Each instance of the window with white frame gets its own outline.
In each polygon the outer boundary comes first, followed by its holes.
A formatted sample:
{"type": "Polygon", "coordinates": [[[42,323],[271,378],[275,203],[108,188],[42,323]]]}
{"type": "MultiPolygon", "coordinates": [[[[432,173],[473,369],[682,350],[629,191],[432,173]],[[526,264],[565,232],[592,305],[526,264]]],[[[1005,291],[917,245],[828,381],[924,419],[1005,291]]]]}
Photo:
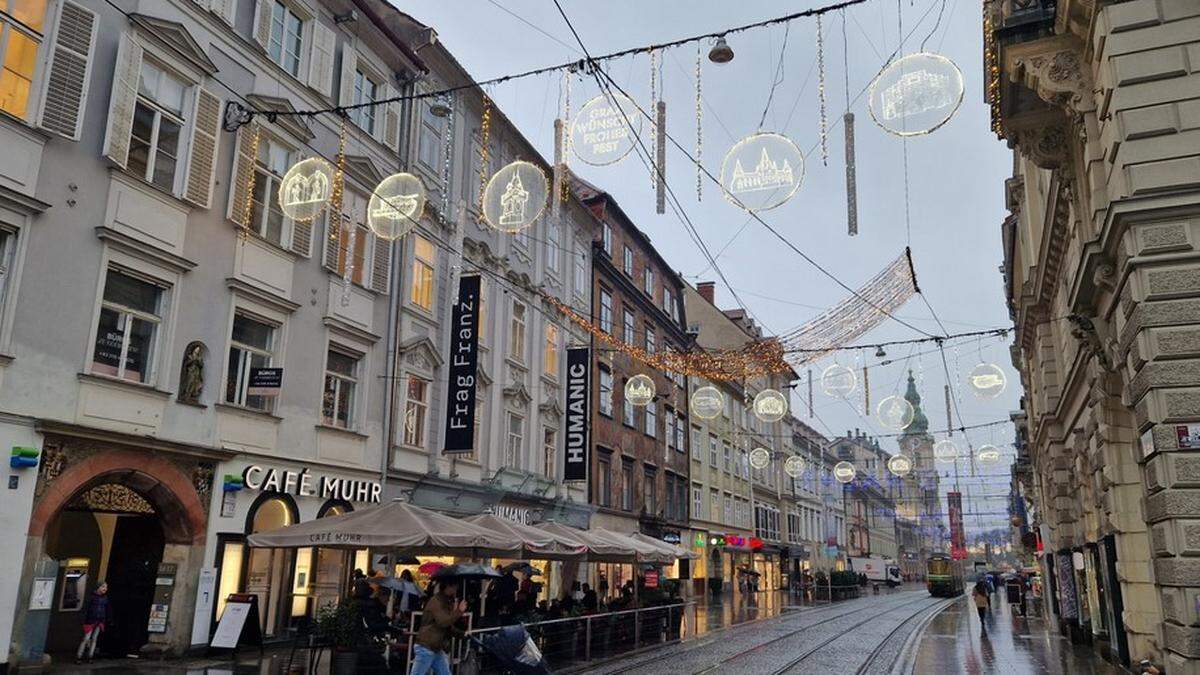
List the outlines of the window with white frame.
{"type": "Polygon", "coordinates": [[[520,363],[524,363],[525,345],[525,335],[527,306],[514,298],[512,305],[512,313],[510,319],[509,344],[508,357],[520,363]]]}
{"type": "Polygon", "coordinates": [[[164,189],[173,191],[176,183],[182,132],[185,124],[184,111],[190,86],[147,57],[142,62],[131,132],[127,165],[129,170],[147,181],[164,189]]]}
{"type": "MultiPolygon", "coordinates": [[[[363,224],[359,223],[353,225],[354,237],[352,259],[352,282],[360,286],[364,284],[364,279],[370,279],[366,269],[370,263],[371,258],[368,253],[371,239],[371,230],[363,224]]],[[[339,275],[345,275],[347,259],[350,254],[350,247],[351,225],[347,225],[338,229],[339,244],[336,270],[339,275]]]]}
{"type": "Polygon", "coordinates": [[[0,109],[18,118],[26,119],[29,112],[28,108],[33,89],[33,82],[38,61],[37,54],[44,35],[44,25],[47,12],[48,0],[0,0],[0,67],[0,109]]]}
{"type": "Polygon", "coordinates": [[[429,405],[430,382],[416,375],[409,375],[406,388],[405,407],[403,423],[403,444],[410,447],[424,447],[429,405]]]}
{"type": "Polygon", "coordinates": [[[643,487],[644,505],[645,512],[651,515],[656,515],[658,503],[657,476],[657,471],[656,467],[648,465],[643,467],[643,473],[644,483],[643,487]]]}
{"type": "Polygon", "coordinates": [[[162,321],[164,287],[116,269],[109,269],[106,276],[90,372],[141,383],[148,383],[152,381],[158,338],[162,321]]]}
{"type": "Polygon", "coordinates": [[[632,310],[625,308],[623,311],[623,341],[628,345],[633,345],[636,331],[634,314],[632,310]]]}
{"type": "Polygon", "coordinates": [[[507,435],[505,449],[504,466],[516,469],[521,469],[521,451],[523,446],[524,418],[517,413],[509,412],[507,422],[507,435]]]}
{"type": "MultiPolygon", "coordinates": [[[[636,407],[632,402],[628,396],[623,396],[623,424],[633,428],[637,428],[636,419],[636,407]]],[[[623,384],[627,384],[628,380],[627,377],[623,384]]]]}
{"type": "Polygon", "coordinates": [[[381,97],[382,84],[376,80],[376,76],[358,68],[354,72],[353,95],[353,105],[361,105],[365,107],[355,108],[350,111],[350,117],[352,121],[369,134],[376,134],[377,112],[381,107],[369,105],[381,97]]]}
{"type": "Polygon", "coordinates": [[[249,384],[252,370],[272,366],[276,337],[276,326],[239,312],[235,314],[232,329],[228,363],[225,402],[257,410],[268,411],[271,407],[272,397],[249,394],[249,384]]]}
{"type": "Polygon", "coordinates": [[[675,429],[675,444],[676,450],[682,453],[686,451],[685,442],[686,426],[685,415],[679,411],[675,413],[676,420],[675,429]]]}
{"type": "Polygon", "coordinates": [[[644,268],[643,281],[644,292],[653,299],[654,281],[654,270],[648,265],[644,268]]]}
{"type": "Polygon", "coordinates": [[[676,416],[673,408],[668,405],[664,405],[664,442],[667,447],[675,447],[676,437],[675,432],[676,416]]]}
{"type": "Polygon", "coordinates": [[[418,161],[437,176],[441,176],[441,162],[444,142],[443,133],[445,119],[434,114],[435,99],[431,98],[421,107],[421,116],[418,143],[418,161]]]}
{"type": "Polygon", "coordinates": [[[546,263],[547,270],[554,276],[558,278],[561,268],[562,246],[562,238],[561,225],[557,222],[552,220],[547,222],[546,263]]]}
{"type": "Polygon", "coordinates": [[[644,407],[644,427],[643,431],[647,435],[657,438],[657,402],[652,401],[644,407]]]}
{"type": "Polygon", "coordinates": [[[663,291],[663,310],[670,318],[675,319],[675,306],[674,295],[664,282],[663,291]]]}
{"type": "Polygon", "coordinates": [[[645,349],[648,353],[652,354],[656,352],[656,336],[652,327],[648,323],[645,328],[645,349]]]}
{"type": "Polygon", "coordinates": [[[709,464],[713,467],[718,467],[718,437],[714,434],[709,434],[709,464]]]}
{"type": "Polygon", "coordinates": [[[694,424],[691,428],[691,453],[693,458],[697,460],[702,460],[703,456],[703,432],[701,427],[694,424]]]}
{"type": "Polygon", "coordinates": [[[545,477],[551,480],[557,480],[557,475],[556,456],[557,458],[556,430],[546,426],[543,431],[543,469],[545,477]]]}
{"type": "Polygon", "coordinates": [[[720,491],[714,488],[715,489],[710,489],[710,519],[714,522],[721,522],[720,515],[720,491]]]}
{"type": "Polygon", "coordinates": [[[578,250],[573,257],[574,280],[573,284],[573,288],[575,295],[582,298],[586,296],[589,285],[587,261],[587,256],[582,250],[578,250]]]}
{"type": "Polygon", "coordinates": [[[271,16],[271,27],[269,41],[267,45],[267,53],[273,61],[294,77],[299,77],[303,40],[303,19],[285,3],[279,0],[275,0],[270,6],[271,16]]]}
{"type": "Polygon", "coordinates": [[[557,378],[558,370],[558,356],[559,328],[555,324],[547,323],[545,330],[545,339],[543,359],[543,370],[546,375],[552,378],[557,378]]]}
{"type": "Polygon", "coordinates": [[[613,413],[613,374],[605,365],[599,365],[599,412],[605,416],[612,417],[613,413]]]}
{"type": "Polygon", "coordinates": [[[349,429],[355,428],[355,416],[356,394],[358,387],[360,357],[347,350],[338,349],[331,346],[327,353],[326,369],[322,403],[322,421],[326,425],[349,429]]]}
{"type": "Polygon", "coordinates": [[[261,135],[258,144],[258,150],[255,162],[251,212],[251,230],[268,241],[282,246],[286,220],[277,197],[282,178],[296,159],[296,152],[269,135],[261,135]]]}
{"type": "Polygon", "coordinates": [[[13,271],[14,262],[16,258],[16,247],[18,239],[17,231],[0,227],[0,317],[4,317],[4,309],[8,302],[8,297],[13,271]]]}
{"type": "Polygon", "coordinates": [[[436,261],[436,252],[433,243],[424,236],[413,234],[413,258],[411,272],[411,280],[410,303],[425,310],[432,311],[434,302],[434,292],[436,261]]]}
{"type": "Polygon", "coordinates": [[[704,513],[703,508],[703,489],[699,483],[693,483],[692,488],[692,513],[698,517],[704,513]]]}
{"type": "Polygon", "coordinates": [[[622,463],[621,508],[627,511],[632,511],[634,506],[635,479],[633,461],[623,459],[622,463]]]}
{"type": "Polygon", "coordinates": [[[600,308],[599,321],[601,330],[610,335],[613,333],[613,301],[611,293],[605,289],[601,289],[599,306],[600,308]]]}
{"type": "Polygon", "coordinates": [[[735,473],[733,461],[732,449],[727,441],[722,441],[722,450],[725,472],[732,475],[735,473]]]}
{"type": "Polygon", "coordinates": [[[600,450],[597,462],[597,468],[595,481],[598,505],[606,507],[611,506],[611,464],[611,452],[600,450]]]}
{"type": "Polygon", "coordinates": [[[601,241],[603,250],[611,257],[612,251],[612,230],[608,223],[602,223],[601,234],[601,241]]]}
{"type": "Polygon", "coordinates": [[[623,270],[627,277],[633,277],[634,256],[633,251],[630,247],[626,246],[625,245],[623,255],[623,270]]]}

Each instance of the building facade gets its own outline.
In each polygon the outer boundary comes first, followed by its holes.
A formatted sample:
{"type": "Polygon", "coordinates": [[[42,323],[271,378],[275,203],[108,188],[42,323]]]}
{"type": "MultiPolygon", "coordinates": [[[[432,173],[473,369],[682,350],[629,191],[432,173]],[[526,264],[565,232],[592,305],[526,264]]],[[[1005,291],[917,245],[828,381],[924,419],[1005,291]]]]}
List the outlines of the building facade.
{"type": "Polygon", "coordinates": [[[886,464],[891,455],[882,450],[877,440],[856,429],[845,436],[834,439],[833,448],[839,462],[848,462],[853,465],[856,473],[852,480],[841,485],[846,519],[847,551],[848,557],[881,557],[891,559],[898,559],[896,491],[898,481],[890,479],[886,464]]]}
{"type": "Polygon", "coordinates": [[[900,453],[911,460],[911,471],[899,481],[897,501],[898,528],[902,528],[899,559],[902,568],[908,575],[923,576],[925,563],[931,554],[945,551],[947,530],[941,502],[938,463],[933,453],[934,440],[929,431],[929,420],[923,409],[921,396],[917,390],[915,379],[910,371],[904,398],[914,407],[913,420],[897,440],[900,453]]]}
{"type": "Polygon", "coordinates": [[[1075,641],[1090,642],[1107,656],[1126,665],[1148,658],[1174,673],[1200,673],[1200,618],[1197,613],[1200,573],[1195,522],[1200,515],[1197,391],[1197,308],[1200,304],[1200,263],[1194,242],[1200,205],[1200,119],[1194,91],[1200,80],[1194,57],[1200,47],[1200,6],[1188,0],[1132,0],[1128,2],[1020,2],[1006,0],[985,3],[987,90],[994,130],[1014,149],[1013,175],[1005,185],[1009,215],[1003,225],[1005,283],[1016,331],[1013,359],[1021,373],[1032,485],[1038,507],[1029,513],[1041,534],[1053,616],[1075,641]]]}
{"type": "Polygon", "coordinates": [[[793,415],[790,419],[793,453],[804,459],[804,469],[799,477],[788,477],[794,497],[788,516],[787,536],[790,545],[795,545],[799,552],[792,556],[792,574],[794,579],[808,571],[840,569],[845,561],[845,516],[840,486],[832,479],[832,470],[837,461],[831,451],[830,441],[793,415]]]}

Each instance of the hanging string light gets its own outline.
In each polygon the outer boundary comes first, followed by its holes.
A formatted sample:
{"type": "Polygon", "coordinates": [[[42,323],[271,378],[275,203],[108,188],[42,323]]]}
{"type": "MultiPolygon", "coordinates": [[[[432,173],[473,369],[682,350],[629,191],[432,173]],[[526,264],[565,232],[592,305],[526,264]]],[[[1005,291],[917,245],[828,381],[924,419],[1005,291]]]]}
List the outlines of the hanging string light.
{"type": "MultiPolygon", "coordinates": [[[[657,50],[651,49],[649,53],[649,60],[650,78],[649,82],[650,92],[650,103],[652,107],[656,106],[658,100],[657,81],[657,75],[658,71],[657,64],[659,53],[657,50]]],[[[651,187],[657,191],[658,185],[658,173],[656,163],[651,163],[650,169],[651,179],[651,187]]],[[[659,131],[657,121],[651,125],[650,134],[651,136],[651,146],[657,147],[658,143],[659,131]]]]}
{"type": "MultiPolygon", "coordinates": [[[[251,227],[253,211],[253,197],[257,172],[252,170],[246,172],[246,183],[243,212],[241,216],[241,226],[239,234],[239,241],[242,245],[247,241],[251,227]]],[[[250,153],[247,155],[253,163],[258,156],[258,150],[260,142],[261,125],[253,122],[250,127],[250,153]]]]}
{"type": "Polygon", "coordinates": [[[823,165],[827,165],[828,156],[827,131],[826,91],[825,82],[824,46],[822,15],[817,15],[817,45],[818,79],[819,121],[820,145],[823,165]]]}
{"type": "Polygon", "coordinates": [[[842,10],[842,30],[844,61],[843,67],[845,98],[845,112],[843,116],[843,124],[845,144],[845,174],[847,201],[847,227],[849,236],[856,236],[858,231],[857,189],[856,174],[855,131],[854,127],[855,117],[851,109],[848,55],[848,41],[846,33],[846,11],[842,10]]]}
{"type": "Polygon", "coordinates": [[[566,202],[570,195],[570,182],[569,159],[572,151],[571,147],[572,141],[570,132],[571,126],[571,94],[572,78],[577,71],[572,67],[567,70],[564,75],[565,82],[563,128],[564,139],[563,146],[562,174],[559,191],[557,197],[559,201],[566,202]]]}
{"type": "Polygon", "coordinates": [[[702,49],[702,43],[697,43],[695,70],[695,116],[696,120],[695,127],[696,132],[695,145],[696,193],[698,202],[702,200],[703,169],[702,160],[703,137],[702,130],[702,60],[703,56],[702,49]]]}
{"type": "Polygon", "coordinates": [[[448,110],[443,143],[443,163],[441,175],[442,185],[442,194],[440,214],[443,224],[454,220],[449,212],[450,206],[450,190],[451,160],[453,153],[455,125],[455,98],[453,94],[448,94],[444,100],[448,110]]]}
{"type": "Polygon", "coordinates": [[[656,213],[660,215],[665,214],[666,194],[666,178],[665,174],[666,152],[666,101],[660,100],[656,102],[657,121],[655,127],[658,131],[656,139],[656,213]]]}
{"type": "Polygon", "coordinates": [[[482,217],[484,197],[489,177],[488,169],[490,158],[490,127],[492,108],[492,102],[490,96],[484,91],[480,131],[481,141],[479,179],[479,209],[482,217]]]}

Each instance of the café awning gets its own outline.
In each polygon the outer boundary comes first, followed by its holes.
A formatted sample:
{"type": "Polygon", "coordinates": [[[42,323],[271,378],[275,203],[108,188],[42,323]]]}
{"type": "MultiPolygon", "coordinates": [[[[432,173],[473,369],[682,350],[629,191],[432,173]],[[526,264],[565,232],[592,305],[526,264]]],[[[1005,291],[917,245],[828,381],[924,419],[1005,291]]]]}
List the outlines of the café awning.
{"type": "Polygon", "coordinates": [[[628,535],[632,538],[636,540],[663,550],[667,554],[678,559],[698,559],[700,556],[694,552],[658,539],[649,536],[639,532],[628,535]]]}
{"type": "Polygon", "coordinates": [[[561,537],[545,529],[512,521],[492,514],[483,514],[466,518],[467,522],[490,531],[504,533],[514,539],[522,542],[525,548],[525,553],[523,557],[546,560],[572,560],[581,559],[587,552],[586,544],[573,537],[561,537]]]}

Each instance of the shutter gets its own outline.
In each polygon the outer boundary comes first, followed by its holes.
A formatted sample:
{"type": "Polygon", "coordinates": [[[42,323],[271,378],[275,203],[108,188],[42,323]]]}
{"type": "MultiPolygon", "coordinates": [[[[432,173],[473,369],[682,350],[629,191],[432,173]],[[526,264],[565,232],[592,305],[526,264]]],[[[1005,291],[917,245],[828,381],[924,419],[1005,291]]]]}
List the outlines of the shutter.
{"type": "Polygon", "coordinates": [[[327,211],[326,220],[326,233],[324,249],[324,266],[330,270],[337,272],[338,257],[340,241],[340,235],[339,231],[341,219],[340,214],[334,214],[327,211]]]}
{"type": "MultiPolygon", "coordinates": [[[[386,104],[384,111],[384,142],[388,147],[394,151],[399,152],[400,148],[400,129],[401,107],[400,101],[386,104]]],[[[393,90],[393,96],[396,95],[393,90]]]]}
{"type": "Polygon", "coordinates": [[[357,57],[353,49],[349,44],[344,44],[342,51],[341,76],[339,86],[340,88],[338,100],[338,105],[345,106],[353,104],[354,82],[357,66],[357,57]]]}
{"type": "Polygon", "coordinates": [[[193,131],[187,173],[186,187],[184,196],[186,200],[204,208],[210,207],[213,181],[217,157],[221,118],[221,100],[214,94],[205,88],[197,88],[193,131]]]}
{"type": "Polygon", "coordinates": [[[40,118],[40,127],[73,140],[79,140],[84,109],[86,104],[91,67],[95,44],[97,17],[95,13],[69,0],[61,5],[56,24],[40,118]]]}
{"type": "Polygon", "coordinates": [[[304,257],[309,257],[311,253],[312,235],[317,218],[306,222],[292,221],[292,231],[291,250],[296,253],[304,257]]]}
{"type": "Polygon", "coordinates": [[[251,154],[254,134],[259,128],[255,121],[240,127],[237,132],[230,190],[228,218],[239,227],[244,225],[243,220],[250,197],[248,192],[253,174],[255,159],[251,154]]]}
{"type": "Polygon", "coordinates": [[[253,37],[258,44],[265,49],[267,48],[270,40],[272,4],[269,0],[256,0],[256,9],[255,9],[253,37]]]}
{"type": "Polygon", "coordinates": [[[382,294],[386,294],[389,290],[390,270],[393,242],[373,235],[373,251],[371,285],[372,289],[382,294]]]}
{"type": "Polygon", "coordinates": [[[318,21],[313,21],[312,49],[311,47],[307,84],[320,93],[327,97],[332,96],[333,69],[334,65],[334,53],[336,42],[335,33],[326,27],[318,21]]]}
{"type": "MultiPolygon", "coordinates": [[[[380,106],[376,106],[376,117],[374,127],[374,138],[381,143],[387,144],[390,137],[388,132],[386,112],[390,105],[386,104],[380,106]]],[[[379,100],[388,99],[395,95],[391,86],[385,82],[379,88],[380,93],[379,100]]]]}
{"type": "Polygon", "coordinates": [[[112,92],[109,105],[107,130],[104,145],[104,155],[122,168],[126,167],[127,163],[133,119],[136,104],[143,49],[127,34],[121,35],[114,72],[112,92]]]}
{"type": "Polygon", "coordinates": [[[209,9],[228,25],[234,26],[237,4],[237,0],[209,0],[210,5],[209,9]]]}

